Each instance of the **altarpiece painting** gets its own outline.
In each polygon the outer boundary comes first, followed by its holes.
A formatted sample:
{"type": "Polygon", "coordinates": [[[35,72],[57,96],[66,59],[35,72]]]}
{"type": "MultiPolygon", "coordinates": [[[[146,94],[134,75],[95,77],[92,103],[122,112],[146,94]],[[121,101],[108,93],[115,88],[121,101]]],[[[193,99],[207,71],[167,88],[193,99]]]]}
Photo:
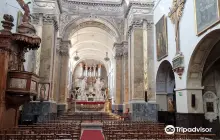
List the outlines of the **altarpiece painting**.
{"type": "Polygon", "coordinates": [[[218,22],[219,22],[220,19],[219,2],[220,4],[219,0],[194,0],[194,4],[196,25],[196,31],[197,35],[199,35],[214,25],[218,22]]]}
{"type": "Polygon", "coordinates": [[[157,54],[157,60],[159,61],[168,55],[168,48],[167,33],[167,17],[166,19],[165,15],[157,22],[156,27],[156,38],[157,54]]]}

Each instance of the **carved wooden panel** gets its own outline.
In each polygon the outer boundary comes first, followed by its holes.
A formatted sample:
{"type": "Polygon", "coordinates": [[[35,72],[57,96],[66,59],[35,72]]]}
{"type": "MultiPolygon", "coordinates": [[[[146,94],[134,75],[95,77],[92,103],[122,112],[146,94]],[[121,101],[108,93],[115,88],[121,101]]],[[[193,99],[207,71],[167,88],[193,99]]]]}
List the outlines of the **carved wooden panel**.
{"type": "Polygon", "coordinates": [[[27,79],[21,79],[11,78],[10,81],[9,88],[13,88],[26,89],[27,79]]]}

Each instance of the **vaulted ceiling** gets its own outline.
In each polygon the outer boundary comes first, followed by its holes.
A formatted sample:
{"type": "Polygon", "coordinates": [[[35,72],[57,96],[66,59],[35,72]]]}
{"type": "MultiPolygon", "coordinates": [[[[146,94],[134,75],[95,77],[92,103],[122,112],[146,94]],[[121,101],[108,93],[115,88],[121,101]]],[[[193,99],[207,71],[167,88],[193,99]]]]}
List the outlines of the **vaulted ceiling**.
{"type": "Polygon", "coordinates": [[[69,38],[71,41],[72,47],[70,51],[70,58],[74,65],[76,66],[76,64],[80,61],[82,61],[88,59],[93,59],[102,62],[105,66],[108,72],[109,67],[110,68],[111,68],[113,57],[113,44],[114,44],[116,40],[115,37],[114,37],[104,30],[96,27],[87,27],[82,29],[81,29],[76,32],[69,38]],[[80,60],[76,61],[75,62],[74,57],[76,54],[76,50],[78,53],[79,58],[80,56],[80,60]],[[108,56],[110,59],[107,63],[104,59],[106,56],[106,52],[108,52],[108,56]]]}

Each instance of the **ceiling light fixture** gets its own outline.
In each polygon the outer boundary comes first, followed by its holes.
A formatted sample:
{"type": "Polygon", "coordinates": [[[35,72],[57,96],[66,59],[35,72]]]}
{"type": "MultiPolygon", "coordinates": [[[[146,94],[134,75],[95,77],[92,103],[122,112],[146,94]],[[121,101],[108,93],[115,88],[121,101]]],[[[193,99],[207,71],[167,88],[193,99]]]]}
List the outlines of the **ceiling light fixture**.
{"type": "Polygon", "coordinates": [[[75,54],[74,60],[77,61],[80,59],[78,55],[78,52],[76,50],[76,56],[75,54]]]}
{"type": "Polygon", "coordinates": [[[104,59],[106,62],[110,60],[108,56],[108,52],[106,52],[106,57],[104,59]]]}

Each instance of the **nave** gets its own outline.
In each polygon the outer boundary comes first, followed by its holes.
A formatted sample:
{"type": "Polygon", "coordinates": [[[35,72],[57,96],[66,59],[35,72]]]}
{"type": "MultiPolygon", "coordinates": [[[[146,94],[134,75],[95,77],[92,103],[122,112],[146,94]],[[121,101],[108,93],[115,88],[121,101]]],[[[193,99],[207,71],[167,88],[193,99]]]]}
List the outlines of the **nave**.
{"type": "Polygon", "coordinates": [[[150,140],[175,139],[195,139],[195,140],[207,138],[214,139],[216,135],[210,134],[196,134],[176,133],[173,135],[167,135],[164,130],[165,126],[163,123],[158,123],[143,121],[131,121],[125,120],[120,116],[114,114],[97,112],[91,113],[82,113],[77,112],[70,114],[71,113],[66,113],[60,117],[55,120],[53,120],[43,123],[38,123],[27,125],[20,125],[17,127],[12,128],[3,130],[1,130],[0,139],[3,140],[64,140],[123,140],[145,140],[152,139],[150,140]]]}

